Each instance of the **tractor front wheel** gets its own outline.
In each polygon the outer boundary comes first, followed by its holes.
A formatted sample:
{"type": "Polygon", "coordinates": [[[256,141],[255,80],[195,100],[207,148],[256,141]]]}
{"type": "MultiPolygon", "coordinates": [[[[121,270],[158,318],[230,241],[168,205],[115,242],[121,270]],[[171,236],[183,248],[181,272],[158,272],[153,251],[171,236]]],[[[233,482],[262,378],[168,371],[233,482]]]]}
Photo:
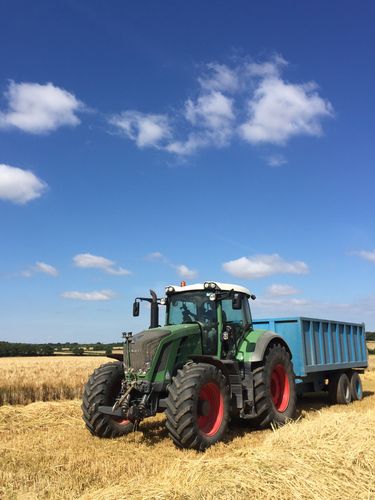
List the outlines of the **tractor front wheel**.
{"type": "Polygon", "coordinates": [[[170,436],[177,446],[183,448],[190,448],[202,451],[213,444],[221,440],[226,431],[229,419],[229,411],[230,401],[228,384],[222,372],[214,366],[206,363],[187,363],[176,375],[168,389],[167,408],[165,412],[167,418],[166,425],[170,436]]]}
{"type": "Polygon", "coordinates": [[[81,408],[83,412],[82,416],[86,426],[93,435],[106,438],[112,438],[125,435],[133,430],[133,425],[129,420],[113,417],[102,413],[98,411],[98,406],[112,406],[120,392],[121,388],[121,383],[124,376],[123,368],[121,363],[105,363],[95,370],[89,379],[84,389],[83,400],[81,408]]]}

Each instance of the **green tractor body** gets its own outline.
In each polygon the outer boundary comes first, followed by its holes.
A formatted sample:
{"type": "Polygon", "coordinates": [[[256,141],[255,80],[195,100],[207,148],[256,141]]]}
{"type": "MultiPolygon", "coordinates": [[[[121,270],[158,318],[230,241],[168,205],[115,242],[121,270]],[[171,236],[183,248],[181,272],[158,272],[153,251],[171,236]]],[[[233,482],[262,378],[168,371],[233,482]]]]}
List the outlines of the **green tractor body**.
{"type": "Polygon", "coordinates": [[[151,304],[151,323],[150,328],[135,335],[124,333],[124,351],[121,362],[104,364],[95,371],[86,385],[83,398],[83,418],[92,434],[102,437],[114,437],[123,435],[136,428],[142,420],[163,411],[166,415],[166,424],[171,438],[180,447],[202,450],[223,438],[230,418],[240,417],[258,426],[265,426],[273,423],[283,423],[294,416],[296,391],[290,352],[284,340],[277,335],[267,331],[253,329],[248,298],[255,298],[245,287],[211,282],[206,283],[187,286],[170,286],[166,288],[166,296],[160,299],[151,290],[151,298],[137,298],[133,307],[133,315],[138,316],[140,302],[147,301],[151,304]],[[158,326],[158,306],[166,306],[166,326],[158,326]]]}

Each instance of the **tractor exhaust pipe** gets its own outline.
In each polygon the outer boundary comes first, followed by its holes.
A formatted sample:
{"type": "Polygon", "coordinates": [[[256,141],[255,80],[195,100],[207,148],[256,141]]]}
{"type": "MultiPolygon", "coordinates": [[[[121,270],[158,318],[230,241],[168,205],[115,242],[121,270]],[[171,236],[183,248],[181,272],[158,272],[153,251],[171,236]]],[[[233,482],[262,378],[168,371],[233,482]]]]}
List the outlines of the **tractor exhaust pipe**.
{"type": "Polygon", "coordinates": [[[159,327],[159,310],[156,293],[152,290],[150,290],[150,293],[152,298],[151,302],[150,325],[150,329],[159,327]]]}

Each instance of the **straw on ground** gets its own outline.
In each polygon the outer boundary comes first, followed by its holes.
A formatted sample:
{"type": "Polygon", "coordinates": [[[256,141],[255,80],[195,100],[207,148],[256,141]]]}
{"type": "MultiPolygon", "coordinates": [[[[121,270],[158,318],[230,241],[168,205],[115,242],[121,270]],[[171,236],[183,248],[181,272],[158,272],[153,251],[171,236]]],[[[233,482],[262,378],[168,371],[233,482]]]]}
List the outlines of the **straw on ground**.
{"type": "Polygon", "coordinates": [[[104,440],[92,437],[84,428],[80,415],[80,401],[40,402],[25,406],[4,406],[0,408],[0,498],[73,498],[110,500],[125,499],[225,499],[229,498],[310,499],[375,499],[375,394],[375,361],[371,360],[373,370],[364,375],[365,399],[346,406],[326,406],[326,399],[317,397],[302,401],[303,412],[300,420],[275,431],[270,430],[251,432],[244,425],[230,428],[227,442],[219,444],[202,453],[186,450],[177,450],[167,436],[162,415],[141,424],[141,431],[116,440],[104,440]]]}

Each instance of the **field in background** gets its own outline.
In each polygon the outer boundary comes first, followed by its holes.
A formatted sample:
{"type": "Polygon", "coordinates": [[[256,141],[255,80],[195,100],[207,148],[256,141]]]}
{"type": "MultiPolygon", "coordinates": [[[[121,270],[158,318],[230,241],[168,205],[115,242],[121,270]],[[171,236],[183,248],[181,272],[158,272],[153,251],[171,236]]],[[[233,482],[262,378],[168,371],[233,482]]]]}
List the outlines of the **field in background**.
{"type": "MultiPolygon", "coordinates": [[[[93,347],[79,346],[77,348],[81,353],[77,355],[86,356],[99,356],[106,357],[106,350],[104,349],[101,350],[96,347],[94,351],[93,347]]],[[[54,354],[56,356],[70,356],[75,355],[71,348],[65,348],[60,350],[55,349],[54,354]]],[[[119,347],[112,347],[110,350],[111,353],[118,354],[123,354],[123,346],[119,347]]]]}
{"type": "Polygon", "coordinates": [[[39,402],[24,406],[4,406],[0,408],[0,497],[8,499],[19,498],[35,499],[46,498],[62,499],[71,498],[112,500],[123,499],[222,499],[226,498],[311,499],[370,499],[375,497],[375,394],[375,357],[371,356],[371,370],[363,376],[365,395],[364,401],[344,406],[328,406],[325,398],[317,397],[303,399],[298,406],[303,410],[300,419],[278,430],[249,431],[245,424],[231,427],[226,443],[220,443],[203,453],[176,449],[167,437],[162,415],[141,424],[140,431],[116,440],[105,440],[92,437],[85,429],[80,414],[80,401],[39,402]]]}
{"type": "Polygon", "coordinates": [[[82,389],[92,371],[101,364],[112,360],[105,357],[82,357],[70,356],[68,357],[30,357],[0,358],[0,404],[25,404],[37,401],[48,401],[81,398],[82,389]]]}

